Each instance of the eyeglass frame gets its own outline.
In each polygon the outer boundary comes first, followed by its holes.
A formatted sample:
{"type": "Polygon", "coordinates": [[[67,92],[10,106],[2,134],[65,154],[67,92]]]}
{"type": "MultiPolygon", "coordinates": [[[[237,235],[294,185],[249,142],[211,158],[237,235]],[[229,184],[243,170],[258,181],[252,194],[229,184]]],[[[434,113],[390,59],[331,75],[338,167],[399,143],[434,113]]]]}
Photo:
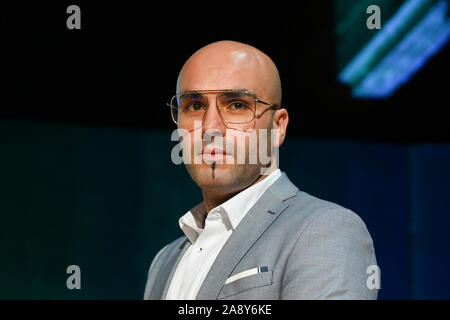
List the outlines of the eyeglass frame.
{"type": "MultiPolygon", "coordinates": [[[[170,108],[175,109],[178,111],[178,107],[176,107],[171,103],[176,97],[184,94],[201,93],[216,93],[237,92],[241,92],[249,94],[254,98],[255,106],[252,119],[248,121],[242,122],[232,122],[228,120],[223,119],[222,115],[220,111],[218,102],[217,97],[218,99],[218,94],[216,94],[216,106],[218,113],[220,117],[224,123],[239,124],[244,124],[248,123],[252,121],[256,118],[259,118],[262,114],[256,116],[256,103],[261,103],[270,106],[270,108],[266,109],[263,113],[271,109],[275,110],[279,110],[282,108],[281,105],[274,104],[267,102],[261,100],[256,98],[256,94],[249,90],[245,89],[225,89],[221,90],[194,90],[182,92],[174,95],[167,104],[170,108]]],[[[179,125],[175,119],[172,110],[171,113],[171,118],[175,124],[179,125]]],[[[205,110],[206,115],[207,108],[201,107],[205,110]]],[[[203,122],[203,117],[202,120],[203,122]]]]}

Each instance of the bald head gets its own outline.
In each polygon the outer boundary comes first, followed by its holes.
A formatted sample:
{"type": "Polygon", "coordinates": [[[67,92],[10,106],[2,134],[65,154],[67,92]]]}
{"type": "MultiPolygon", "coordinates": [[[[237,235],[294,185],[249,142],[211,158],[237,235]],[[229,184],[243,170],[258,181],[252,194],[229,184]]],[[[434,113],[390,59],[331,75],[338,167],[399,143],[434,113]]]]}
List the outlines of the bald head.
{"type": "Polygon", "coordinates": [[[253,92],[261,99],[279,105],[281,104],[281,82],[277,68],[271,58],[256,48],[243,43],[232,41],[218,41],[210,44],[196,51],[186,62],[182,68],[178,77],[177,86],[177,93],[185,91],[196,90],[242,89],[247,89],[253,92]]]}

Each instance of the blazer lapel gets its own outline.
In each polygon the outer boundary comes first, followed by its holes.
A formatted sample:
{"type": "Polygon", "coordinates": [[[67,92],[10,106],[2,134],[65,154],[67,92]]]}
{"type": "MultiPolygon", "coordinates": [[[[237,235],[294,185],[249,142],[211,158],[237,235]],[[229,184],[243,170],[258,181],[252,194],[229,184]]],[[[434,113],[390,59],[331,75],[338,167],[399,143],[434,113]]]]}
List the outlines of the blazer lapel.
{"type": "Polygon", "coordinates": [[[282,176],[269,187],[257,202],[249,211],[232,234],[217,257],[203,283],[196,298],[199,300],[217,299],[226,280],[240,261],[252,246],[258,239],[270,226],[275,220],[289,205],[283,201],[295,195],[298,189],[291,183],[283,172],[282,176]]]}

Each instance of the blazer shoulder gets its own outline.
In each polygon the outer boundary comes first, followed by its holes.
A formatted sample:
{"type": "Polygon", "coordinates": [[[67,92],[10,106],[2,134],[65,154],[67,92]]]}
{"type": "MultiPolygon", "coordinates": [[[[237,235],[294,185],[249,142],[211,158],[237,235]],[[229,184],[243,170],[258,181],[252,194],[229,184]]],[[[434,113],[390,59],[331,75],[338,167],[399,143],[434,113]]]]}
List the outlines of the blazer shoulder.
{"type": "Polygon", "coordinates": [[[366,284],[368,267],[377,264],[372,239],[363,220],[354,212],[333,202],[323,200],[300,191],[295,197],[291,199],[284,224],[286,228],[291,228],[288,233],[296,236],[288,246],[289,252],[282,280],[283,285],[282,299],[376,299],[378,290],[369,290],[366,284]]]}
{"type": "Polygon", "coordinates": [[[330,224],[334,224],[343,219],[347,219],[354,222],[356,224],[366,227],[364,221],[353,211],[333,202],[321,199],[305,192],[300,190],[298,190],[295,197],[293,197],[287,200],[289,206],[284,215],[285,220],[291,221],[290,226],[296,229],[296,233],[300,233],[309,225],[314,221],[319,222],[319,221],[330,224]]]}
{"type": "Polygon", "coordinates": [[[288,214],[284,216],[290,216],[289,218],[299,219],[304,222],[306,222],[320,215],[336,214],[338,215],[342,214],[347,215],[354,216],[354,218],[359,218],[355,213],[344,207],[333,202],[321,199],[306,192],[300,190],[287,176],[284,171],[278,180],[277,180],[270,186],[269,191],[282,202],[288,204],[288,214]]]}

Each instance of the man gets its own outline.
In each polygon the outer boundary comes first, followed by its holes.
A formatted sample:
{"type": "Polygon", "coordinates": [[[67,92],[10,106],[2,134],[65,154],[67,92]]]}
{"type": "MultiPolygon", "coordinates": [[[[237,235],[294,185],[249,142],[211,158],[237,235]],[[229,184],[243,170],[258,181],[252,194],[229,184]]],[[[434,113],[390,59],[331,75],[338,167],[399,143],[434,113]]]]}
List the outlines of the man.
{"type": "Polygon", "coordinates": [[[368,267],[376,264],[372,240],[363,222],[356,214],[336,204],[319,199],[299,190],[278,167],[276,149],[283,143],[289,119],[287,110],[281,107],[281,82],[276,66],[268,56],[252,46],[232,41],[220,41],[208,45],[195,52],[182,67],[177,83],[177,94],[170,103],[173,119],[182,133],[183,155],[188,172],[202,191],[204,201],[180,218],[179,223],[185,235],[163,248],[154,258],[149,270],[144,299],[376,299],[378,291],[367,288],[368,267]],[[259,156],[262,150],[270,152],[270,161],[250,161],[256,152],[259,156]],[[257,134],[256,144],[250,143],[249,132],[257,134]],[[243,135],[245,143],[236,143],[243,135]],[[263,134],[268,130],[275,134],[263,134]],[[262,138],[267,137],[265,145],[262,138]]]}

